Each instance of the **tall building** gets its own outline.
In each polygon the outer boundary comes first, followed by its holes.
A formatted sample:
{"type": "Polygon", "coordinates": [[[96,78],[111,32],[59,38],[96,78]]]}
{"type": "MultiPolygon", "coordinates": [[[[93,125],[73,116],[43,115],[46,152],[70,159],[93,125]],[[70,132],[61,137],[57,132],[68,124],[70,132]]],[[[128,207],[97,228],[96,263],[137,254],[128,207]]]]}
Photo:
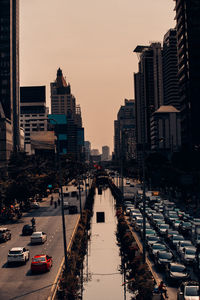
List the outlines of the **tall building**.
{"type": "Polygon", "coordinates": [[[80,105],[76,105],[76,98],[72,95],[71,91],[71,87],[69,83],[67,83],[64,77],[61,69],[59,68],[57,71],[57,76],[55,81],[50,84],[51,88],[51,113],[54,115],[64,115],[68,118],[65,127],[65,132],[67,136],[67,146],[66,153],[70,154],[74,156],[79,159],[83,159],[84,155],[84,129],[82,126],[82,121],[81,110],[80,105]]]}
{"type": "Polygon", "coordinates": [[[181,144],[181,134],[180,115],[180,111],[178,111],[174,106],[170,106],[164,105],[166,106],[160,106],[160,108],[153,113],[151,119],[151,150],[154,151],[158,151],[158,150],[163,152],[170,158],[173,152],[176,152],[180,150],[181,144]]]}
{"type": "Polygon", "coordinates": [[[89,141],[85,141],[84,143],[85,151],[85,158],[86,162],[89,162],[90,160],[91,147],[91,143],[89,141]]]}
{"type": "Polygon", "coordinates": [[[108,146],[104,146],[102,147],[102,151],[101,160],[104,161],[108,161],[110,158],[110,148],[108,146]]]}
{"type": "Polygon", "coordinates": [[[1,127],[8,131],[6,135],[1,136],[0,161],[4,161],[9,158],[11,150],[17,151],[20,146],[19,119],[19,0],[1,0],[0,3],[0,73],[0,117],[1,127]]]}
{"type": "Polygon", "coordinates": [[[200,78],[199,74],[200,66],[200,26],[200,1],[196,0],[175,0],[176,6],[175,5],[176,15],[177,41],[178,55],[178,73],[179,87],[181,106],[181,133],[183,148],[190,149],[200,145],[200,120],[199,116],[200,106],[200,78]]]}
{"type": "Polygon", "coordinates": [[[133,100],[129,100],[125,99],[124,104],[124,105],[120,107],[119,112],[118,110],[117,120],[114,121],[114,156],[117,161],[121,160],[123,157],[125,160],[129,160],[135,158],[136,152],[135,126],[135,101],[133,100]]]}
{"type": "Polygon", "coordinates": [[[164,35],[163,44],[163,79],[164,101],[164,105],[176,107],[179,111],[180,107],[180,101],[178,83],[178,66],[177,45],[177,33],[176,29],[171,29],[164,35]]]}
{"type": "Polygon", "coordinates": [[[137,154],[139,161],[142,154],[143,143],[145,143],[145,149],[150,149],[151,140],[150,137],[150,120],[152,113],[160,107],[163,103],[163,80],[162,57],[162,48],[160,43],[153,43],[149,46],[137,46],[134,51],[139,56],[138,73],[134,73],[135,93],[136,119],[136,130],[137,150],[137,154]]]}
{"type": "Polygon", "coordinates": [[[21,87],[20,90],[20,126],[24,129],[25,135],[25,153],[32,155],[31,144],[31,137],[32,133],[42,131],[47,131],[47,122],[49,111],[48,107],[46,107],[46,86],[30,86],[26,87],[21,87]]]}

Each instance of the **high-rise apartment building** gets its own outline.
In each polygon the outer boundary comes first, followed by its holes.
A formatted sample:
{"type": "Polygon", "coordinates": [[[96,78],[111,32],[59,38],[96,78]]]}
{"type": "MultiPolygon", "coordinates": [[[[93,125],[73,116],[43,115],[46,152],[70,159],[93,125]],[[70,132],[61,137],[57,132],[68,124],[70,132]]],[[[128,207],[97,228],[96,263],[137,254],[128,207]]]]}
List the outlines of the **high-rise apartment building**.
{"type": "Polygon", "coordinates": [[[179,87],[181,106],[181,134],[183,147],[187,149],[192,149],[196,146],[200,146],[200,120],[199,116],[200,106],[200,77],[199,73],[200,67],[200,27],[200,1],[196,0],[175,0],[177,38],[178,58],[178,73],[179,87]]]}
{"type": "Polygon", "coordinates": [[[1,135],[0,160],[3,161],[8,160],[11,150],[17,151],[20,146],[19,121],[19,0],[1,0],[0,3],[0,119],[1,127],[8,132],[3,138],[1,135]]]}
{"type": "Polygon", "coordinates": [[[116,160],[118,161],[122,159],[129,160],[135,158],[136,152],[135,126],[135,101],[133,100],[129,100],[125,99],[124,104],[124,105],[120,107],[119,112],[118,110],[117,120],[114,121],[114,155],[116,160]]]}
{"type": "Polygon", "coordinates": [[[31,133],[39,131],[47,131],[47,122],[49,110],[46,106],[46,86],[29,86],[27,87],[21,87],[20,90],[20,126],[24,129],[25,137],[25,152],[28,154],[32,154],[31,147],[31,133]]]}
{"type": "Polygon", "coordinates": [[[167,31],[168,32],[164,35],[163,44],[163,79],[164,101],[164,105],[177,107],[175,108],[180,109],[180,101],[178,83],[178,67],[177,46],[177,33],[176,29],[171,29],[167,31]]]}

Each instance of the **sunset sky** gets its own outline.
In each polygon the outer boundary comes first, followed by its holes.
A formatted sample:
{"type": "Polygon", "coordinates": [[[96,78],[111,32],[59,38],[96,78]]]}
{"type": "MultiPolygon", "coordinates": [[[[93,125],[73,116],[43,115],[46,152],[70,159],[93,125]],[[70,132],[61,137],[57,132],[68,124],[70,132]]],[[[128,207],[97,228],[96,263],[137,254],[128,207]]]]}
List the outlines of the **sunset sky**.
{"type": "Polygon", "coordinates": [[[113,151],[114,121],[117,117],[117,113],[125,98],[134,99],[133,73],[138,71],[138,56],[132,52],[136,45],[147,45],[153,41],[162,41],[167,29],[175,27],[174,14],[175,1],[171,0],[67,0],[20,0],[20,70],[21,86],[40,85],[46,85],[47,95],[47,104],[50,108],[50,83],[56,79],[57,68],[61,68],[66,79],[71,85],[72,93],[76,97],[76,101],[81,107],[83,123],[85,130],[85,140],[89,140],[93,148],[97,148],[101,151],[101,146],[108,145],[113,151]]]}

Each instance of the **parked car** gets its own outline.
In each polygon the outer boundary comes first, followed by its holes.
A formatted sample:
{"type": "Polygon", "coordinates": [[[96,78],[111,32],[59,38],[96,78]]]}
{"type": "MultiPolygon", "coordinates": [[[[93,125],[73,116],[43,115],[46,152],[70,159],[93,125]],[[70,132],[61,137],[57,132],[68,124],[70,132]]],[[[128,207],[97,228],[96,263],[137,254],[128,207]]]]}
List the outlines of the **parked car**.
{"type": "Polygon", "coordinates": [[[41,254],[43,255],[37,255],[32,258],[31,266],[31,270],[33,273],[40,272],[50,271],[50,270],[52,266],[53,260],[52,262],[52,257],[45,254],[41,254]]]}
{"type": "Polygon", "coordinates": [[[7,261],[8,264],[15,263],[26,263],[29,259],[30,254],[29,249],[27,249],[24,247],[14,247],[9,250],[7,261]]]}
{"type": "Polygon", "coordinates": [[[177,245],[177,252],[181,255],[183,251],[184,248],[187,247],[192,247],[193,246],[191,241],[189,240],[182,240],[184,241],[179,241],[177,245]]]}
{"type": "Polygon", "coordinates": [[[186,266],[183,264],[178,263],[174,262],[173,263],[169,263],[166,268],[166,274],[168,281],[172,284],[178,285],[183,281],[185,281],[189,279],[189,274],[186,269],[186,266]]]}
{"type": "Polygon", "coordinates": [[[0,241],[5,241],[3,242],[10,240],[11,238],[11,232],[8,228],[4,227],[0,228],[0,241]]]}
{"type": "Polygon", "coordinates": [[[195,281],[190,281],[192,282],[183,282],[180,286],[177,292],[177,300],[199,300],[199,283],[195,281]]]}
{"type": "Polygon", "coordinates": [[[32,233],[36,231],[35,226],[32,226],[28,224],[25,224],[22,229],[22,235],[32,235],[32,233]]]}
{"type": "Polygon", "coordinates": [[[42,232],[33,232],[32,236],[31,234],[31,238],[30,241],[31,239],[31,244],[34,244],[43,243],[47,240],[47,236],[46,233],[42,232]]]}

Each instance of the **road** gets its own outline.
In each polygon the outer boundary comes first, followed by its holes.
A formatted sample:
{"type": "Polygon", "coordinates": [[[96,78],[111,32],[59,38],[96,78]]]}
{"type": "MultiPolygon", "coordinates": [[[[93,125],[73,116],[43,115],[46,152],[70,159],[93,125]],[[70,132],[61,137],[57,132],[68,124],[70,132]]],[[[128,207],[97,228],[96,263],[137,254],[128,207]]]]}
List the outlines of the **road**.
{"type": "MultiPolygon", "coordinates": [[[[40,208],[29,212],[23,215],[22,219],[19,220],[18,223],[5,225],[11,230],[12,236],[11,240],[0,244],[0,299],[3,300],[19,299],[28,300],[40,300],[47,299],[50,294],[51,289],[56,277],[64,255],[62,234],[61,209],[59,205],[55,210],[54,205],[50,207],[50,197],[42,202],[40,208]],[[7,257],[8,251],[13,247],[27,247],[30,251],[30,258],[37,254],[47,254],[53,257],[53,266],[50,272],[42,274],[32,275],[30,269],[31,260],[26,263],[26,265],[16,265],[11,267],[7,265],[7,257]],[[47,233],[47,241],[41,245],[30,245],[30,236],[22,236],[21,234],[24,224],[30,224],[30,220],[34,216],[36,220],[36,231],[43,231],[47,233]]],[[[70,215],[65,211],[66,230],[67,242],[68,244],[79,218],[79,214],[70,215]]],[[[84,192],[82,192],[82,196],[83,206],[85,199],[84,192]]],[[[55,200],[58,198],[58,194],[53,194],[55,200]]],[[[75,199],[74,200],[77,204],[79,200],[75,199]]]]}

